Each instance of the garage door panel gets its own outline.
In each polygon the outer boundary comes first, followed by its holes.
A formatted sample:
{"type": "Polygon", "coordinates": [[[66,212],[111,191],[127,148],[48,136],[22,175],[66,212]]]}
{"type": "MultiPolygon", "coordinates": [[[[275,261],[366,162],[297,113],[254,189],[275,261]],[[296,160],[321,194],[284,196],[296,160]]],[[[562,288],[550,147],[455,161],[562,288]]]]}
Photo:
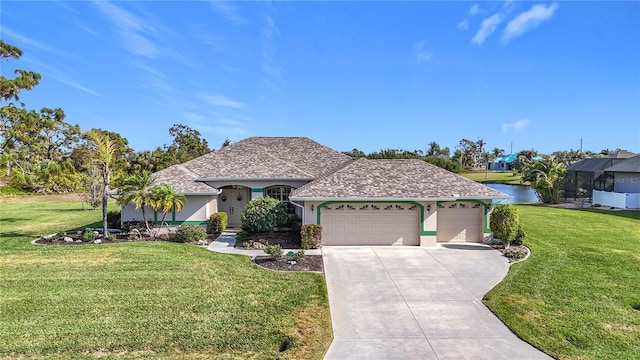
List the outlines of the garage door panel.
{"type": "Polygon", "coordinates": [[[405,204],[334,204],[328,208],[321,209],[322,241],[323,245],[419,245],[419,215],[417,207],[405,204]]]}
{"type": "Polygon", "coordinates": [[[437,242],[482,242],[483,238],[483,209],[481,205],[467,202],[457,202],[455,203],[446,203],[438,205],[437,222],[437,242]]]}

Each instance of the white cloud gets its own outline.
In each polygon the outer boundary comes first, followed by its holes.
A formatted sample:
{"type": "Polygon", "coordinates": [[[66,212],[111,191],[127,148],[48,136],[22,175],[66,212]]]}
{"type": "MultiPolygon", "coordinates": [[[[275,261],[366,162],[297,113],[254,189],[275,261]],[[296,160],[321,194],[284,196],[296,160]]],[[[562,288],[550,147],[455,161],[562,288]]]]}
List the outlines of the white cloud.
{"type": "Polygon", "coordinates": [[[472,38],[472,42],[478,45],[480,45],[484,42],[486,38],[492,34],[496,29],[499,24],[504,20],[504,16],[500,13],[496,13],[490,17],[483,20],[479,29],[476,33],[474,37],[472,38]]]}
{"type": "Polygon", "coordinates": [[[104,95],[79,84],[71,79],[67,74],[60,69],[60,67],[54,67],[32,59],[30,58],[26,58],[25,61],[31,64],[35,65],[35,71],[52,78],[66,85],[85,92],[93,95],[102,97],[104,95]]]}
{"type": "Polygon", "coordinates": [[[261,29],[262,43],[262,68],[264,75],[264,80],[268,88],[272,91],[279,91],[285,84],[284,69],[280,66],[277,55],[278,51],[277,38],[280,32],[273,17],[269,14],[265,16],[265,23],[261,29]]]}
{"type": "Polygon", "coordinates": [[[469,26],[469,19],[479,13],[480,9],[479,5],[474,3],[468,11],[468,13],[466,17],[457,25],[458,29],[464,30],[468,30],[469,26]]]}
{"type": "Polygon", "coordinates": [[[158,32],[151,26],[141,18],[128,11],[113,4],[107,1],[94,1],[94,4],[107,20],[115,26],[122,37],[125,48],[131,53],[151,58],[156,58],[160,52],[155,42],[150,39],[158,32]]]}
{"type": "Polygon", "coordinates": [[[534,5],[527,11],[522,12],[508,23],[502,34],[502,42],[506,43],[518,37],[524,33],[535,28],[545,21],[549,20],[554,14],[558,7],[557,3],[553,3],[548,6],[542,4],[534,5]]]}
{"type": "Polygon", "coordinates": [[[512,123],[506,123],[502,125],[502,128],[503,132],[512,131],[510,130],[516,131],[520,131],[524,129],[528,126],[530,120],[526,119],[522,119],[512,123]]]}
{"type": "Polygon", "coordinates": [[[57,55],[64,56],[70,58],[77,58],[66,52],[54,47],[41,42],[22,35],[6,27],[2,27],[0,31],[3,36],[7,36],[19,43],[17,47],[30,46],[34,48],[52,53],[57,55]]]}
{"type": "Polygon", "coordinates": [[[428,61],[432,59],[434,55],[430,52],[425,49],[426,42],[425,41],[421,41],[413,45],[413,50],[415,55],[418,62],[428,61]]]}
{"type": "Polygon", "coordinates": [[[224,107],[241,110],[245,109],[246,105],[243,103],[238,101],[232,100],[223,96],[209,95],[204,94],[200,97],[209,103],[209,104],[220,107],[224,107]]]}
{"type": "Polygon", "coordinates": [[[237,24],[243,24],[248,21],[240,15],[237,10],[229,1],[221,0],[213,0],[215,1],[210,1],[210,3],[215,12],[216,12],[231,22],[237,24]]]}

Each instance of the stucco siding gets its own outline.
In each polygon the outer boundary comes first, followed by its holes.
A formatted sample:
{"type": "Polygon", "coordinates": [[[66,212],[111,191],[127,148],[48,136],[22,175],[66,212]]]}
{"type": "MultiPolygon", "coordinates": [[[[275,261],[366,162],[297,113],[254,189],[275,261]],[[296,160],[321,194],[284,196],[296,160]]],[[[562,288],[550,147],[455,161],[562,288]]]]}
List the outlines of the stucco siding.
{"type": "MultiPolygon", "coordinates": [[[[176,212],[175,217],[175,221],[202,221],[207,220],[207,205],[210,200],[210,196],[199,196],[187,195],[187,202],[185,202],[182,211],[176,212]]],[[[158,214],[160,218],[163,215],[158,214]]],[[[168,214],[167,219],[170,215],[168,214]]]]}

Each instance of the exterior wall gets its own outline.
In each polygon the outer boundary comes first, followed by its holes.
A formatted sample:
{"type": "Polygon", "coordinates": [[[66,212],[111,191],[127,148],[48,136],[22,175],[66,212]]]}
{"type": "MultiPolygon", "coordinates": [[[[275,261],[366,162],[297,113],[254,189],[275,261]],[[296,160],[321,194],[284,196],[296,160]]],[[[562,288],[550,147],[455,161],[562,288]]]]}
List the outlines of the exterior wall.
{"type": "MultiPolygon", "coordinates": [[[[141,209],[136,209],[134,204],[130,203],[122,208],[121,213],[121,223],[129,221],[143,221],[142,213],[141,209]]],[[[146,206],[145,209],[145,214],[148,220],[153,220],[154,214],[154,210],[150,207],[146,206]]]]}
{"type": "MultiPolygon", "coordinates": [[[[437,242],[438,209],[437,202],[421,201],[416,203],[421,207],[420,212],[421,216],[420,223],[420,246],[436,246],[437,242]]],[[[302,224],[319,224],[318,210],[318,206],[326,201],[306,201],[304,204],[304,216],[302,220],[302,224]]],[[[485,243],[492,239],[492,234],[489,228],[489,212],[491,205],[486,202],[475,200],[459,200],[461,201],[474,202],[482,205],[483,217],[483,239],[485,243]]],[[[341,202],[337,198],[335,202],[341,202]]],[[[399,198],[397,202],[403,202],[399,198]]],[[[347,203],[350,201],[344,201],[347,203]]]]}
{"type": "MultiPolygon", "coordinates": [[[[171,214],[167,214],[167,218],[173,222],[183,222],[206,221],[210,215],[207,208],[212,198],[216,196],[203,196],[187,195],[187,201],[184,205],[182,211],[171,214]]],[[[158,213],[157,216],[159,220],[162,218],[163,213],[158,213]]]]}
{"type": "MultiPolygon", "coordinates": [[[[171,212],[166,214],[165,222],[169,224],[192,223],[200,224],[205,223],[211,214],[217,211],[217,197],[213,195],[186,195],[187,199],[181,212],[171,212]]],[[[121,222],[132,221],[143,221],[141,210],[135,208],[135,204],[127,204],[121,211],[121,222]]],[[[154,221],[157,223],[162,220],[163,212],[156,212],[150,207],[145,207],[145,212],[148,220],[154,221]]]]}

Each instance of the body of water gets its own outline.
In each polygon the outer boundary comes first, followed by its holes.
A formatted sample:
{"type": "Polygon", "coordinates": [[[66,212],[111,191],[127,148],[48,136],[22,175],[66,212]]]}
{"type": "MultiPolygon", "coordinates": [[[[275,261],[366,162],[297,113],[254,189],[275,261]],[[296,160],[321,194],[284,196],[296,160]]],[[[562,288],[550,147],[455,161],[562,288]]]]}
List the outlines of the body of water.
{"type": "Polygon", "coordinates": [[[489,187],[513,197],[512,199],[507,199],[504,203],[532,202],[537,202],[539,200],[535,192],[531,187],[527,186],[520,185],[502,184],[491,184],[484,184],[489,187]]]}

